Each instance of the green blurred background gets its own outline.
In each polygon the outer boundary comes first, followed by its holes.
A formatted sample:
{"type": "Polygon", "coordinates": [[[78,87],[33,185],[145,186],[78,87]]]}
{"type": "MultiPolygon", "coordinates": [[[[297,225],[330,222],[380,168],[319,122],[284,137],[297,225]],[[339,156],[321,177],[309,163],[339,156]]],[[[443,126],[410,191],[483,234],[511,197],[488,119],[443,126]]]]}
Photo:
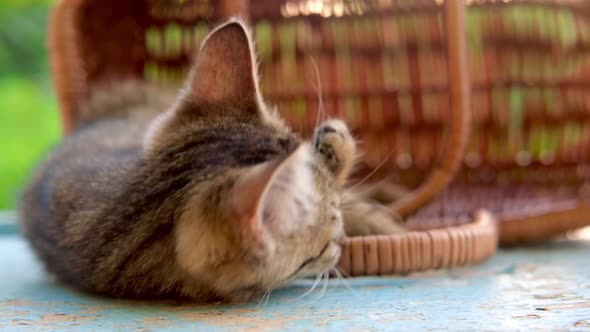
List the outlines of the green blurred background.
{"type": "Polygon", "coordinates": [[[0,0],[0,210],[14,209],[20,190],[33,170],[36,162],[60,139],[60,128],[58,110],[51,84],[46,46],[47,23],[51,5],[56,0],[0,0]]]}

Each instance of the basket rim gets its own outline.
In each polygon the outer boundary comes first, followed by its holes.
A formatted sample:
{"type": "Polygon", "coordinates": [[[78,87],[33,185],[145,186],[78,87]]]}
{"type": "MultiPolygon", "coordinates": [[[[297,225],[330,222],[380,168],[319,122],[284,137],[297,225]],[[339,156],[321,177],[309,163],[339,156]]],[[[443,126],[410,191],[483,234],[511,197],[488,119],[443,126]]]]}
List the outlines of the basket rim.
{"type": "Polygon", "coordinates": [[[562,235],[570,231],[585,227],[590,225],[590,202],[581,200],[575,201],[564,201],[555,205],[545,211],[538,211],[530,213],[499,215],[499,237],[500,245],[504,247],[509,247],[525,243],[536,243],[548,240],[558,235],[562,235]]]}
{"type": "Polygon", "coordinates": [[[476,263],[481,261],[493,255],[496,251],[498,244],[498,231],[496,218],[486,210],[480,210],[474,214],[472,222],[464,225],[421,231],[414,231],[389,235],[360,236],[347,238],[341,246],[342,252],[338,265],[341,272],[345,275],[354,277],[361,276],[400,274],[459,266],[476,263]]]}

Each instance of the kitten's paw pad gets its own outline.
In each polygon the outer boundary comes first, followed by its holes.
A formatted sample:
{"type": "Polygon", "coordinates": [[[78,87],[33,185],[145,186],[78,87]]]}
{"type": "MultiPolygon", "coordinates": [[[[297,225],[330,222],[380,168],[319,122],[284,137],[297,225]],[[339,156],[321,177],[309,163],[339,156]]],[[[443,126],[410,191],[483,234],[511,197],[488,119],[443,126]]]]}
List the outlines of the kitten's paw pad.
{"type": "Polygon", "coordinates": [[[328,120],[317,128],[314,134],[314,145],[316,150],[324,159],[329,169],[339,178],[347,176],[353,163],[355,156],[355,144],[348,128],[344,122],[340,120],[328,120]]]}

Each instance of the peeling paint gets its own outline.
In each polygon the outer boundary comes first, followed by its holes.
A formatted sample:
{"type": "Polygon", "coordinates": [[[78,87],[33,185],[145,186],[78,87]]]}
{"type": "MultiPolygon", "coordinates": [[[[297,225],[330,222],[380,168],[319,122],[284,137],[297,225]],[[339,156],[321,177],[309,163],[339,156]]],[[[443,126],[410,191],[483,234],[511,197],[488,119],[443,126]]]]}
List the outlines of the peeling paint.
{"type": "Polygon", "coordinates": [[[40,319],[36,321],[36,323],[45,324],[61,323],[65,323],[83,321],[89,321],[98,319],[102,316],[83,316],[65,313],[56,313],[54,314],[49,314],[43,315],[40,319]]]}
{"type": "Polygon", "coordinates": [[[541,317],[540,315],[532,314],[528,314],[530,315],[520,316],[512,316],[513,319],[540,319],[541,317]]]}

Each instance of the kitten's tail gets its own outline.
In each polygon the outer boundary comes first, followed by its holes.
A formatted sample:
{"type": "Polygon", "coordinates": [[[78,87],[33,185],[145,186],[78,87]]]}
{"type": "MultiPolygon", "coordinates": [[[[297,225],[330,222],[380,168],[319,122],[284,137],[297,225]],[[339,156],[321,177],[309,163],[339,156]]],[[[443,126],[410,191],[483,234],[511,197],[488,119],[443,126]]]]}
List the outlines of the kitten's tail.
{"type": "Polygon", "coordinates": [[[106,118],[126,117],[133,113],[141,113],[152,118],[156,114],[164,111],[173,103],[175,96],[174,91],[156,86],[150,83],[132,80],[115,83],[105,83],[93,88],[88,98],[80,104],[77,110],[76,123],[76,127],[80,127],[88,125],[106,118]]]}

